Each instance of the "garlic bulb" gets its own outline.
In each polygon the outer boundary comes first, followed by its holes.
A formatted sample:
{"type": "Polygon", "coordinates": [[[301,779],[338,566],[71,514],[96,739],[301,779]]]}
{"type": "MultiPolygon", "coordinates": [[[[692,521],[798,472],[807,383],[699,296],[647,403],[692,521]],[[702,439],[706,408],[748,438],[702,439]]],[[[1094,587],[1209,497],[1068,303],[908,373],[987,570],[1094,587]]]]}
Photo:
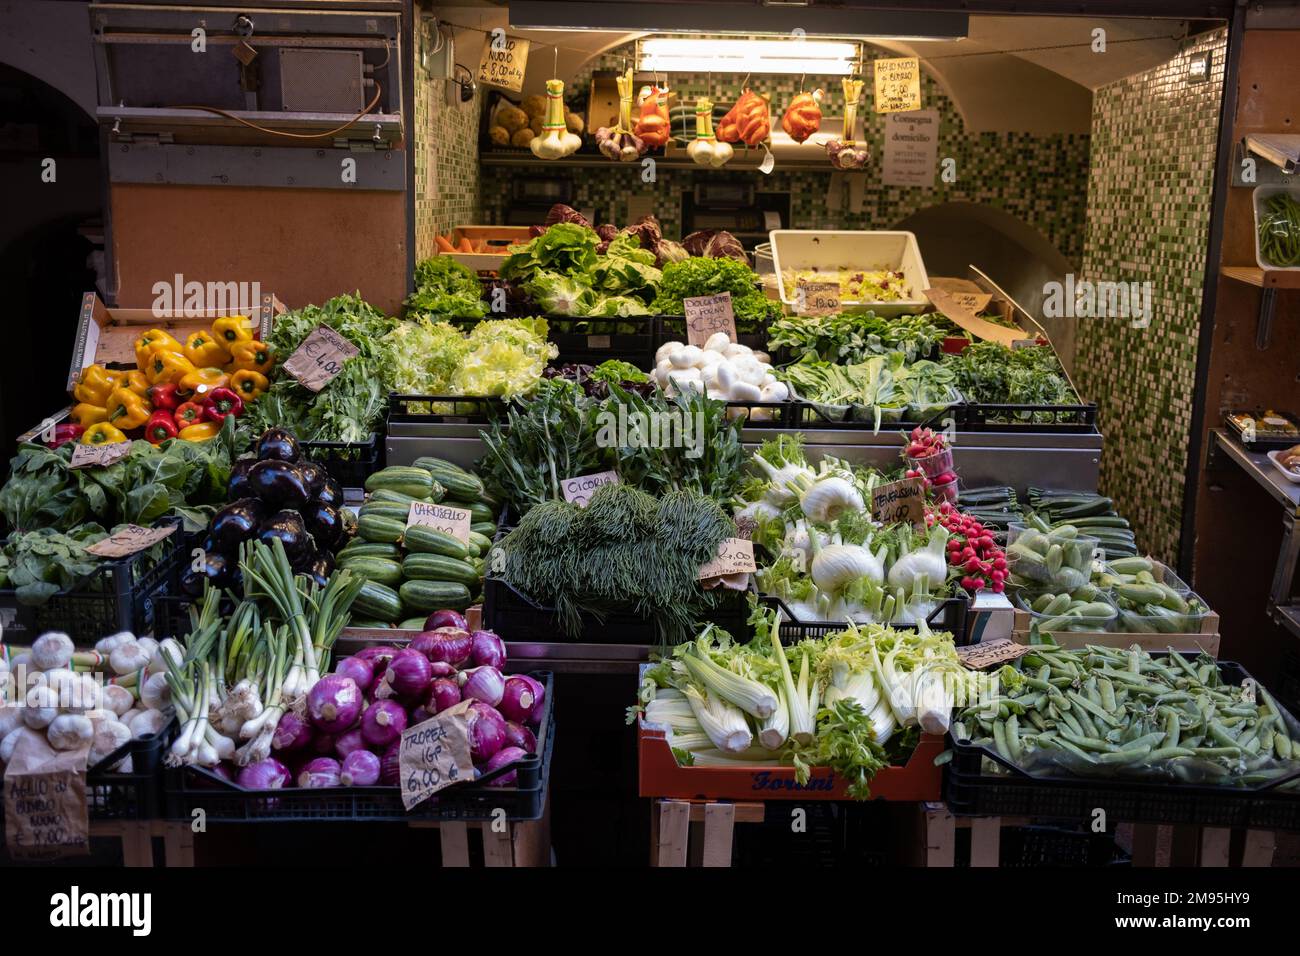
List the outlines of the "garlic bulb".
{"type": "Polygon", "coordinates": [[[90,740],[95,732],[90,720],[84,716],[69,714],[63,714],[52,720],[46,735],[50,744],[55,750],[74,750],[90,740]]]}
{"type": "Polygon", "coordinates": [[[67,634],[60,632],[50,632],[41,636],[31,645],[32,664],[40,670],[45,671],[66,667],[71,660],[75,649],[73,642],[67,634]]]}
{"type": "Polygon", "coordinates": [[[696,137],[686,148],[687,155],[698,165],[717,168],[724,165],[733,158],[734,151],[731,145],[717,140],[713,130],[712,117],[713,103],[706,97],[699,97],[696,104],[696,137]]]}
{"type": "Polygon", "coordinates": [[[543,159],[560,159],[573,153],[582,145],[581,137],[567,130],[563,100],[564,82],[558,79],[551,79],[546,82],[547,98],[547,110],[541,134],[530,141],[529,146],[534,155],[543,159]]]}

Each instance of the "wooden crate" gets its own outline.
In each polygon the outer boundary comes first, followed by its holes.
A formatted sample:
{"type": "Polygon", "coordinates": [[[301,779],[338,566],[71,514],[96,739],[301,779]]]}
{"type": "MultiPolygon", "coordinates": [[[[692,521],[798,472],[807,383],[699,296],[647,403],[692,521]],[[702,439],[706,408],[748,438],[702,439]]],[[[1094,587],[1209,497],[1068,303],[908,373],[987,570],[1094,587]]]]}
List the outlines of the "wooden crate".
{"type": "MultiPolygon", "coordinates": [[[[1211,612],[1202,620],[1202,629],[1199,633],[1187,634],[1102,632],[1052,632],[1051,638],[1064,648],[1077,649],[1089,644],[1119,648],[1126,648],[1135,644],[1148,652],[1164,651],[1170,647],[1182,653],[1198,653],[1202,651],[1217,659],[1220,647],[1219,614],[1211,612]]],[[[1018,643],[1029,644],[1031,617],[1029,613],[1017,608],[1015,612],[1012,639],[1018,643]]]]}
{"type": "Polygon", "coordinates": [[[473,243],[485,242],[498,251],[469,253],[458,252],[442,253],[476,272],[489,272],[495,274],[509,253],[509,246],[514,243],[525,243],[529,241],[529,226],[518,226],[460,225],[452,230],[453,245],[464,239],[468,239],[473,243]]]}

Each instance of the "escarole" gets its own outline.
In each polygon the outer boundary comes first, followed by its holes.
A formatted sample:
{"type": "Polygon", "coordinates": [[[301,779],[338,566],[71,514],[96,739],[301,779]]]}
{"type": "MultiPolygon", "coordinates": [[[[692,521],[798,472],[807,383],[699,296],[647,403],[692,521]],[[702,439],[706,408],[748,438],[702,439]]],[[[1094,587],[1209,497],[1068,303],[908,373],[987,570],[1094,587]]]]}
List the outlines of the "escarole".
{"type": "Polygon", "coordinates": [[[530,150],[538,157],[544,159],[559,159],[574,153],[581,145],[581,137],[567,130],[563,100],[564,82],[558,79],[551,79],[546,82],[547,108],[541,133],[529,142],[530,150]]]}

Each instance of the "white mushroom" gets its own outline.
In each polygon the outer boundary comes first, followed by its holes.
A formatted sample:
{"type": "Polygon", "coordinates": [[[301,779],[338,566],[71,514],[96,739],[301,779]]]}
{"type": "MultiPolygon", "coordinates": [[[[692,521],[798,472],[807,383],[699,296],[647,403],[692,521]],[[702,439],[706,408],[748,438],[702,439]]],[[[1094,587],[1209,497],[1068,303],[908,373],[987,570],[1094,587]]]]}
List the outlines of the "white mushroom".
{"type": "Polygon", "coordinates": [[[655,353],[655,358],[656,364],[666,359],[675,352],[685,347],[684,343],[676,341],[670,341],[660,346],[655,353]]]}

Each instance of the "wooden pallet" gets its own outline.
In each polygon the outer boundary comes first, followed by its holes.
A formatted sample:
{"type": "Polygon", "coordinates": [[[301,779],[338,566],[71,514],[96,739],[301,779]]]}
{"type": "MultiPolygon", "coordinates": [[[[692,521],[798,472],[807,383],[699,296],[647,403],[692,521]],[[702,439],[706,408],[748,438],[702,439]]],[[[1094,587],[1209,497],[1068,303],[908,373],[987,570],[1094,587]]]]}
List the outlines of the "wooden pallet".
{"type": "Polygon", "coordinates": [[[731,867],[734,827],[738,823],[760,823],[764,820],[765,804],[761,802],[693,801],[677,799],[653,799],[652,804],[650,865],[660,867],[731,867]]]}

